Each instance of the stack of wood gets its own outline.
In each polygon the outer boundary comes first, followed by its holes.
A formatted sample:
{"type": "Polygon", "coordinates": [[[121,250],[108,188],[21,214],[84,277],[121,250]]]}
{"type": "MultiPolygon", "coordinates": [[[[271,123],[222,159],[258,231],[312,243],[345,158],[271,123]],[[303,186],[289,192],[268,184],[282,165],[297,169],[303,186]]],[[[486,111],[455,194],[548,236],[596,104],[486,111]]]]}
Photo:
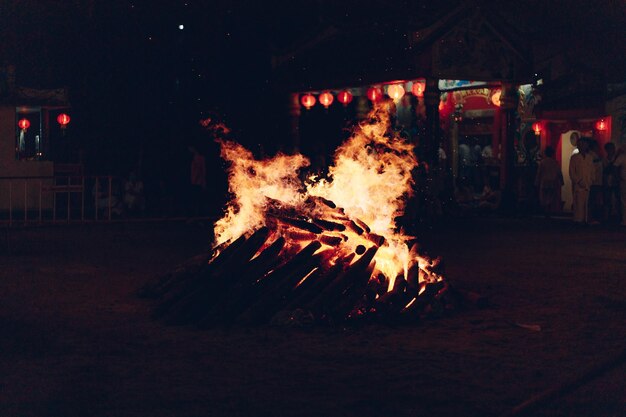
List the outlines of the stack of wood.
{"type": "Polygon", "coordinates": [[[370,318],[381,318],[402,321],[413,321],[431,315],[439,315],[456,307],[457,301],[447,282],[442,279],[424,279],[417,261],[410,264],[407,276],[399,275],[390,290],[387,278],[375,268],[374,256],[385,241],[384,237],[374,234],[364,222],[350,218],[330,201],[319,199],[310,203],[323,206],[324,218],[303,215],[293,209],[285,209],[281,204],[269,204],[266,226],[215,249],[214,254],[206,254],[192,259],[175,270],[143,288],[142,295],[159,300],[154,315],[172,324],[191,324],[203,327],[209,327],[235,324],[258,325],[272,322],[299,325],[315,322],[332,322],[370,318]],[[346,253],[343,243],[356,233],[362,238],[355,250],[346,253]]]}

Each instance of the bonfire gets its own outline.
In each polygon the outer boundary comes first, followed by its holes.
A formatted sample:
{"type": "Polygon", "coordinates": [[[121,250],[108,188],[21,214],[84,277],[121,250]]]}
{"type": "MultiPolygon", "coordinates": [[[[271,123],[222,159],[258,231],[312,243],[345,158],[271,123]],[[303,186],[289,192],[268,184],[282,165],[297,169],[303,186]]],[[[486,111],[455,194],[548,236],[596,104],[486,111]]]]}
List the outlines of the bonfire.
{"type": "Polygon", "coordinates": [[[412,172],[418,165],[413,146],[390,130],[390,115],[385,105],[379,105],[355,129],[351,137],[336,150],[333,163],[324,178],[313,174],[302,180],[302,174],[309,165],[309,160],[301,154],[287,155],[280,153],[269,159],[257,160],[249,150],[232,141],[219,140],[222,158],[228,163],[229,191],[232,197],[225,209],[223,217],[215,223],[213,251],[187,263],[150,286],[146,292],[161,298],[156,313],[171,323],[196,324],[205,327],[227,324],[240,324],[333,322],[378,317],[414,320],[453,307],[454,301],[442,274],[441,259],[421,255],[415,237],[407,235],[396,224],[413,192],[412,172]]]}

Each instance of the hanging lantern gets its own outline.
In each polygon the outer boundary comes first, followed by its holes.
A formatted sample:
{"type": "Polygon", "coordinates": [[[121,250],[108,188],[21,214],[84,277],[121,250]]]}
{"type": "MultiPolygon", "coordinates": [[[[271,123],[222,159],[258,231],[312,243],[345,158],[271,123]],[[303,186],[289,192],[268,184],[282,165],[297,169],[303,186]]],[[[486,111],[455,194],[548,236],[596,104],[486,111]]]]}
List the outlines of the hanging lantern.
{"type": "Polygon", "coordinates": [[[542,133],[541,132],[542,128],[540,123],[538,122],[536,122],[532,124],[532,129],[537,137],[538,136],[542,133]]]}
{"type": "Polygon", "coordinates": [[[71,117],[64,113],[58,114],[57,121],[63,130],[64,129],[65,129],[69,123],[71,119],[69,118],[71,117]]]}
{"type": "Polygon", "coordinates": [[[379,87],[372,87],[367,90],[367,96],[372,102],[376,102],[380,101],[383,97],[383,93],[381,88],[379,87]]]}
{"type": "Polygon", "coordinates": [[[443,110],[445,106],[445,102],[442,100],[441,99],[438,106],[438,110],[441,111],[443,110]]]}
{"type": "Polygon", "coordinates": [[[333,94],[329,92],[325,92],[319,95],[319,100],[322,105],[326,108],[327,108],[331,105],[334,100],[333,94]]]}
{"type": "Polygon", "coordinates": [[[498,107],[500,107],[501,103],[500,98],[501,100],[501,90],[499,89],[494,91],[491,97],[491,100],[492,104],[498,107]]]}
{"type": "Polygon", "coordinates": [[[598,120],[595,125],[597,131],[605,131],[607,128],[607,124],[605,120],[603,119],[598,120]]]}
{"type": "Polygon", "coordinates": [[[339,102],[346,106],[352,101],[353,97],[353,95],[347,90],[343,90],[337,94],[337,98],[339,102]]]}
{"type": "Polygon", "coordinates": [[[388,96],[394,100],[398,100],[402,98],[406,92],[401,84],[394,84],[388,86],[387,91],[388,96]]]}
{"type": "Polygon", "coordinates": [[[425,89],[425,82],[417,81],[413,82],[411,93],[417,97],[423,97],[425,89]]]}
{"type": "Polygon", "coordinates": [[[301,98],[301,103],[307,110],[314,106],[316,102],[316,97],[309,93],[304,95],[301,98]]]}
{"type": "Polygon", "coordinates": [[[26,131],[30,126],[30,122],[28,119],[24,118],[18,121],[18,127],[24,131],[26,131]]]}

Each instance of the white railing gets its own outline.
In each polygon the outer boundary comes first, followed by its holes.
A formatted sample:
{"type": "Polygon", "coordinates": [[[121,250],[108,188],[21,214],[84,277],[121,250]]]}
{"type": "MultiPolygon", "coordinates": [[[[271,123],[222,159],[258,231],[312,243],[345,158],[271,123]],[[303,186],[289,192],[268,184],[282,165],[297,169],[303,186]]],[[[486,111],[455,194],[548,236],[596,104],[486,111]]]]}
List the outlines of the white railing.
{"type": "Polygon", "coordinates": [[[99,221],[112,221],[113,208],[113,183],[117,178],[110,176],[63,175],[62,176],[22,177],[0,177],[0,224],[6,224],[10,226],[16,224],[99,221]]]}

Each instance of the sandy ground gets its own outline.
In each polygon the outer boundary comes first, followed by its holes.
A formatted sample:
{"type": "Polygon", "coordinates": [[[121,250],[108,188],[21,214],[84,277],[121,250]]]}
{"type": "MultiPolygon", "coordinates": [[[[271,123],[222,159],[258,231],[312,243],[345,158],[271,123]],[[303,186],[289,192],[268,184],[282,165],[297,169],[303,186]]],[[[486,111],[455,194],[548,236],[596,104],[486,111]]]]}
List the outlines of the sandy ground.
{"type": "MultiPolygon", "coordinates": [[[[449,280],[458,287],[473,289],[489,297],[492,307],[457,312],[453,316],[409,326],[372,325],[359,328],[279,329],[272,328],[201,331],[182,327],[167,327],[149,318],[151,303],[134,297],[134,291],[154,276],[209,247],[209,228],[177,223],[150,223],[53,227],[12,230],[6,238],[0,229],[0,417],[57,416],[152,416],[496,416],[532,396],[618,354],[626,344],[626,230],[607,227],[577,229],[564,222],[549,223],[538,219],[514,220],[476,219],[447,224],[423,235],[430,250],[445,257],[449,280]],[[540,326],[540,332],[516,326],[515,322],[540,326]]],[[[583,387],[534,412],[533,416],[626,416],[626,363],[583,387]]]]}

